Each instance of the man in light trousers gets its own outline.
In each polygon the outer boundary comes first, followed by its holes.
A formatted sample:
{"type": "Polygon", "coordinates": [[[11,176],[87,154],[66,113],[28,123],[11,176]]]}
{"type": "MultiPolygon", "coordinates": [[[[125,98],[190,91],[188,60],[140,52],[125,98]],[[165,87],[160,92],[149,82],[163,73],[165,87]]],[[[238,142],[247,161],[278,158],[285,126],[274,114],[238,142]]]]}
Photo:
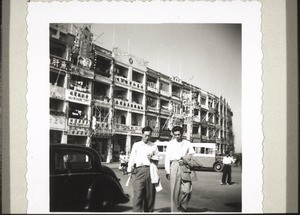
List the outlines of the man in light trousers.
{"type": "Polygon", "coordinates": [[[191,180],[183,180],[181,172],[181,166],[186,165],[185,161],[182,158],[185,156],[195,154],[195,152],[189,141],[182,139],[183,131],[182,127],[176,126],[172,129],[173,139],[168,143],[166,151],[165,164],[166,176],[169,181],[170,179],[171,193],[171,212],[186,212],[188,203],[191,197],[192,188],[192,184],[191,180]]]}

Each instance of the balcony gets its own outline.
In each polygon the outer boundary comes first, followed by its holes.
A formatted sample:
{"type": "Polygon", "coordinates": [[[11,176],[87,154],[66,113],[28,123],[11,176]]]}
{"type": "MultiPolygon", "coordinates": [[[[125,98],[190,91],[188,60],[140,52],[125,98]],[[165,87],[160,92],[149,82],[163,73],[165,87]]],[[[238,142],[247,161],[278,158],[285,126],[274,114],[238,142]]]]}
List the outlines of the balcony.
{"type": "Polygon", "coordinates": [[[128,126],[124,124],[115,124],[114,128],[115,132],[123,132],[127,133],[129,129],[129,126],[128,126]]]}
{"type": "Polygon", "coordinates": [[[201,123],[201,125],[207,127],[208,125],[208,121],[204,120],[202,120],[201,123]]]}
{"type": "Polygon", "coordinates": [[[133,81],[129,81],[129,83],[132,87],[140,90],[144,90],[144,88],[145,88],[143,84],[133,81]]]}
{"type": "Polygon", "coordinates": [[[118,107],[122,107],[127,109],[130,108],[135,110],[144,111],[144,106],[140,104],[138,104],[134,102],[129,102],[124,100],[118,99],[114,99],[114,104],[118,107]]]}
{"type": "Polygon", "coordinates": [[[107,82],[105,83],[111,83],[112,79],[111,76],[110,71],[109,69],[105,71],[103,71],[98,68],[96,68],[95,71],[95,80],[107,82]]]}
{"type": "Polygon", "coordinates": [[[172,96],[169,94],[171,93],[163,90],[160,90],[160,94],[164,96],[168,97],[172,96]]]}
{"type": "Polygon", "coordinates": [[[172,92],[172,98],[176,99],[180,99],[180,93],[174,92],[172,92]]]}
{"type": "Polygon", "coordinates": [[[57,130],[65,130],[66,126],[66,117],[61,115],[60,116],[58,115],[52,115],[52,114],[48,117],[50,117],[50,129],[57,130]]]}
{"type": "Polygon", "coordinates": [[[200,140],[201,136],[200,134],[192,134],[191,137],[194,138],[199,138],[200,140]]]}
{"type": "Polygon", "coordinates": [[[79,128],[69,128],[68,134],[70,135],[79,136],[88,136],[90,135],[90,131],[89,129],[79,128]]]}
{"type": "Polygon", "coordinates": [[[147,90],[155,93],[158,93],[159,91],[157,88],[156,83],[151,82],[147,82],[147,90]]]}
{"type": "Polygon", "coordinates": [[[164,114],[169,115],[170,113],[169,109],[163,108],[161,108],[161,113],[164,114]]]}
{"type": "Polygon", "coordinates": [[[140,90],[144,90],[145,86],[144,88],[144,85],[135,81],[130,81],[126,78],[119,76],[115,76],[115,81],[120,84],[127,87],[129,86],[140,90]]]}
{"type": "Polygon", "coordinates": [[[91,101],[91,94],[82,92],[80,92],[73,90],[67,89],[66,92],[66,99],[69,101],[78,103],[82,104],[89,105],[91,101]]]}
{"type": "Polygon", "coordinates": [[[207,141],[208,139],[209,138],[205,135],[201,135],[202,142],[203,141],[207,141]]]}
{"type": "Polygon", "coordinates": [[[118,83],[127,87],[130,86],[129,81],[128,79],[120,76],[115,76],[115,78],[114,78],[116,83],[118,83]]]}
{"type": "Polygon", "coordinates": [[[93,131],[93,136],[102,137],[108,137],[112,135],[112,131],[109,127],[107,122],[101,122],[97,121],[96,123],[96,127],[93,131]]]}
{"type": "Polygon", "coordinates": [[[104,106],[110,105],[110,101],[109,97],[102,95],[94,95],[95,102],[101,105],[106,105],[104,106]]]}
{"type": "Polygon", "coordinates": [[[181,119],[185,118],[184,117],[184,114],[178,113],[173,113],[174,118],[181,119]]]}
{"type": "Polygon", "coordinates": [[[200,123],[200,119],[199,116],[193,116],[192,118],[194,122],[196,122],[200,123]]]}
{"type": "Polygon", "coordinates": [[[222,142],[221,138],[216,138],[216,143],[220,143],[218,144],[222,143],[222,142]]]}
{"type": "Polygon", "coordinates": [[[142,127],[141,126],[137,126],[131,125],[133,126],[128,126],[130,131],[133,133],[136,133],[141,134],[142,132],[142,127]]]}
{"type": "Polygon", "coordinates": [[[159,111],[157,107],[152,107],[147,105],[147,110],[146,108],[147,111],[158,112],[159,111]]]}
{"type": "Polygon", "coordinates": [[[215,143],[216,142],[216,138],[214,137],[210,137],[209,136],[208,141],[211,142],[215,143]]]}
{"type": "Polygon", "coordinates": [[[221,129],[221,126],[218,124],[215,125],[216,129],[221,129]]]}
{"type": "Polygon", "coordinates": [[[78,127],[89,128],[90,124],[89,120],[82,119],[70,118],[68,120],[68,125],[71,126],[78,127]]]}
{"type": "Polygon", "coordinates": [[[64,100],[65,98],[65,88],[58,86],[54,85],[50,83],[50,97],[52,98],[64,100]]]}
{"type": "Polygon", "coordinates": [[[71,62],[70,62],[65,59],[52,55],[50,55],[50,67],[63,71],[67,72],[71,71],[71,62]]]}
{"type": "Polygon", "coordinates": [[[94,72],[86,68],[82,68],[74,65],[71,65],[71,73],[75,75],[81,76],[86,78],[93,79],[94,77],[94,72]]]}
{"type": "Polygon", "coordinates": [[[208,122],[208,126],[211,127],[215,127],[215,124],[213,122],[209,121],[208,122]]]}
{"type": "Polygon", "coordinates": [[[210,107],[209,106],[208,111],[213,114],[216,112],[216,109],[212,107],[210,107]]]}

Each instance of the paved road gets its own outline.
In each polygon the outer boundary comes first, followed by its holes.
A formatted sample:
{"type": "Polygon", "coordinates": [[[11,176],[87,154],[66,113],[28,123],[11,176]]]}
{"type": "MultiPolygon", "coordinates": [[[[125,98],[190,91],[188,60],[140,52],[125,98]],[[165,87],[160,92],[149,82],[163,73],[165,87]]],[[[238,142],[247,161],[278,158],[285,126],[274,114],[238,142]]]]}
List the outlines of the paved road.
{"type": "MultiPolygon", "coordinates": [[[[197,181],[193,182],[193,188],[192,197],[189,203],[188,212],[241,212],[241,167],[233,167],[232,170],[233,185],[220,185],[220,181],[222,173],[215,172],[212,170],[205,170],[197,171],[197,181]]],[[[169,181],[167,181],[165,177],[165,173],[164,169],[159,169],[159,173],[162,183],[163,190],[157,193],[156,195],[155,212],[170,212],[170,194],[169,181]]],[[[128,193],[132,198],[132,183],[127,187],[125,186],[128,176],[121,173],[117,168],[117,164],[108,164],[115,172],[120,179],[125,193],[128,193]]],[[[114,209],[114,211],[119,212],[132,212],[132,199],[131,197],[129,203],[117,205],[114,209]]]]}

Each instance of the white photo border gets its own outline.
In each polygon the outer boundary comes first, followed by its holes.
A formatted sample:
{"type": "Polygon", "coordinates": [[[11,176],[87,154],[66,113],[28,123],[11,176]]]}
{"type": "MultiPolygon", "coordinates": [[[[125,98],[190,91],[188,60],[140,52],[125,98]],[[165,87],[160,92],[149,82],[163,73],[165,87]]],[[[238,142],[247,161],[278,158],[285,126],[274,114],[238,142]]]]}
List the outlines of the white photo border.
{"type": "Polygon", "coordinates": [[[29,46],[27,54],[28,60],[28,77],[27,81],[28,87],[27,98],[28,108],[27,117],[28,123],[27,138],[27,187],[28,213],[49,213],[49,97],[44,95],[49,95],[49,73],[43,71],[49,71],[49,23],[172,23],[242,23],[242,142],[243,162],[242,185],[242,213],[263,212],[263,199],[262,186],[263,182],[262,147],[263,138],[262,123],[263,118],[262,113],[262,57],[261,10],[261,2],[230,1],[226,2],[222,1],[208,2],[204,1],[184,2],[163,2],[159,1],[145,2],[84,2],[74,1],[72,2],[53,2],[49,3],[37,2],[29,2],[27,19],[28,29],[27,41],[29,46]],[[81,11],[88,11],[86,14],[81,11]]]}

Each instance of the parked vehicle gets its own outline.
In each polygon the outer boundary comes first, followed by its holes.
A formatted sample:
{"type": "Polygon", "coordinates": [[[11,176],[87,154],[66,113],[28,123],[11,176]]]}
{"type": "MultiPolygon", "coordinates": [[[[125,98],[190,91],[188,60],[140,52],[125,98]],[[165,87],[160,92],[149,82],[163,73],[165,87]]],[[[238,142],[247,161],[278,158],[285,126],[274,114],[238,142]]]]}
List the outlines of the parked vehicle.
{"type": "MultiPolygon", "coordinates": [[[[216,152],[216,144],[214,143],[191,143],[196,153],[195,155],[194,155],[197,161],[203,165],[203,168],[212,168],[217,172],[221,172],[223,169],[223,162],[222,164],[223,155],[217,155],[216,152]]],[[[168,142],[163,142],[157,141],[156,143],[158,147],[160,159],[159,162],[159,167],[160,167],[164,166],[165,156],[166,149],[168,142]]]]}
{"type": "Polygon", "coordinates": [[[94,211],[111,211],[114,205],[121,203],[127,203],[129,199],[128,195],[124,193],[123,189],[118,179],[113,171],[108,167],[101,164],[101,160],[99,154],[94,149],[84,146],[69,144],[50,144],[50,212],[71,212],[94,211]]]}

